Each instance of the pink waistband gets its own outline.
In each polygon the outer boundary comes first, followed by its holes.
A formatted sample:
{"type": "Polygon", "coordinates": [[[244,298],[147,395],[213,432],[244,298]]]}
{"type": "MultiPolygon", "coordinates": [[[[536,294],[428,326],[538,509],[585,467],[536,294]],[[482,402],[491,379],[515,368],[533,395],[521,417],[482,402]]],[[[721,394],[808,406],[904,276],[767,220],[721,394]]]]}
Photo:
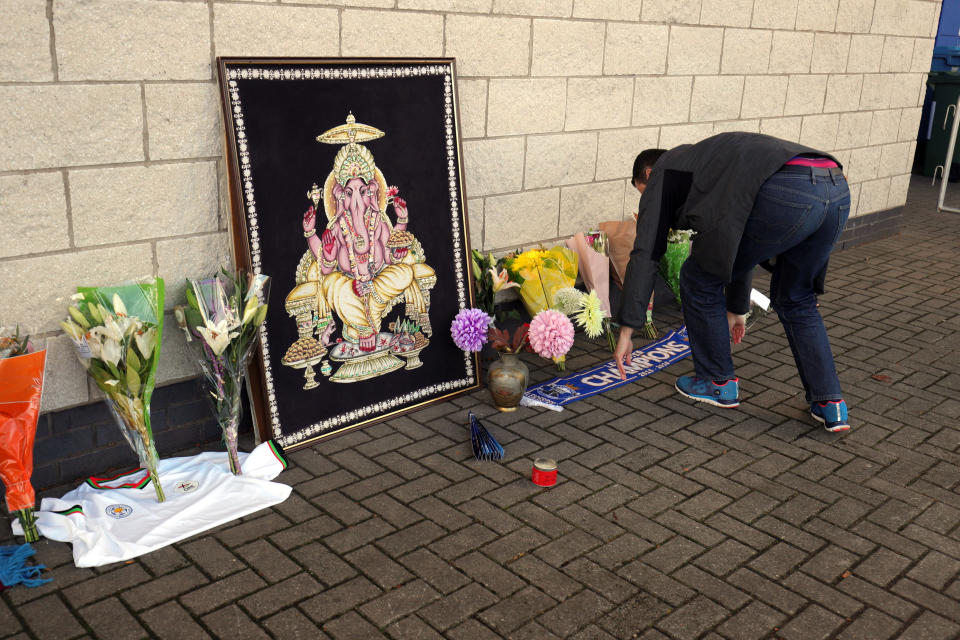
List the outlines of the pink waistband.
{"type": "Polygon", "coordinates": [[[815,158],[800,156],[796,156],[784,164],[787,165],[794,165],[829,168],[832,167],[838,167],[837,163],[831,159],[823,157],[815,158]]]}

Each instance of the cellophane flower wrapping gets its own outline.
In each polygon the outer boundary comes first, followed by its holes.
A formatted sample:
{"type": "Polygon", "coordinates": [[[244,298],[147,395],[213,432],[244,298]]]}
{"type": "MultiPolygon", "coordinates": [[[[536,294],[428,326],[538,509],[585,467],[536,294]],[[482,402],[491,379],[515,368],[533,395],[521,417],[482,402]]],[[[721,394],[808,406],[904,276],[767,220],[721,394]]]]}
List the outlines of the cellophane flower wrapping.
{"type": "Polygon", "coordinates": [[[522,303],[531,317],[546,309],[554,308],[555,293],[560,289],[574,286],[578,273],[578,258],[576,252],[565,247],[557,246],[547,250],[532,249],[518,254],[506,260],[505,265],[513,281],[520,284],[519,293],[522,303]]]}
{"type": "Polygon", "coordinates": [[[683,264],[690,255],[692,231],[682,230],[671,230],[668,236],[668,241],[666,250],[660,261],[659,272],[670,287],[678,303],[682,306],[680,287],[680,272],[683,264]]]}
{"type": "Polygon", "coordinates": [[[241,272],[235,275],[224,272],[214,277],[200,280],[188,280],[186,307],[178,307],[176,311],[181,328],[185,329],[201,374],[201,379],[213,412],[221,428],[231,473],[241,475],[238,453],[239,426],[242,416],[241,396],[249,362],[260,335],[260,327],[266,318],[270,276],[249,274],[241,272]]]}
{"type": "Polygon", "coordinates": [[[23,529],[26,542],[36,542],[39,538],[34,512],[35,508],[35,493],[31,483],[33,467],[33,450],[40,408],[44,377],[46,350],[34,351],[26,336],[21,336],[19,328],[15,331],[0,330],[0,475],[5,487],[5,495],[8,511],[17,516],[23,529]]]}
{"type": "Polygon", "coordinates": [[[151,425],[150,404],[154,387],[161,342],[164,304],[164,284],[162,279],[150,277],[121,285],[102,287],[79,287],[68,310],[68,319],[60,324],[74,342],[81,364],[104,395],[108,407],[125,438],[138,456],[141,467],[148,470],[159,503],[166,499],[157,471],[158,457],[151,425]]]}
{"type": "Polygon", "coordinates": [[[612,314],[609,300],[610,260],[607,252],[608,242],[605,234],[601,232],[591,232],[586,235],[581,231],[566,241],[566,246],[577,253],[579,264],[579,273],[588,292],[595,292],[600,301],[603,310],[608,317],[612,314]]]}

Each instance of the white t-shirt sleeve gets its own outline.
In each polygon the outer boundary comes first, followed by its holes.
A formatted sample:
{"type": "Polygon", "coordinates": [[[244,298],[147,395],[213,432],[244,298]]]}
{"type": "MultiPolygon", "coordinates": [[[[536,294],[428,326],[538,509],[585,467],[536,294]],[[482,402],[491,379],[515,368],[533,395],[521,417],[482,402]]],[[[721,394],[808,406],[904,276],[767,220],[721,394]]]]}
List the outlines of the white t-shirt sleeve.
{"type": "Polygon", "coordinates": [[[271,439],[260,444],[241,462],[241,472],[245,476],[267,480],[271,480],[289,466],[283,451],[278,443],[271,439]]]}

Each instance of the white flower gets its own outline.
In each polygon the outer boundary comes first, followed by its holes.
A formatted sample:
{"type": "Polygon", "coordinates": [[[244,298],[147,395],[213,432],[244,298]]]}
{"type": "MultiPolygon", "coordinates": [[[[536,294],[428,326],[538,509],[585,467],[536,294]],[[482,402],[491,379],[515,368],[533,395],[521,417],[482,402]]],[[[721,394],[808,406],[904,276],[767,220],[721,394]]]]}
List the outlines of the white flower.
{"type": "Polygon", "coordinates": [[[119,295],[115,293],[112,299],[112,303],[113,309],[115,314],[120,315],[127,316],[127,310],[124,304],[119,295]]]}
{"type": "Polygon", "coordinates": [[[92,328],[87,335],[87,340],[90,347],[92,356],[116,366],[117,366],[122,355],[122,345],[121,347],[122,335],[118,332],[117,327],[110,317],[112,327],[105,326],[92,328]]]}
{"type": "Polygon", "coordinates": [[[143,358],[149,359],[155,347],[156,343],[157,332],[155,328],[143,328],[138,330],[133,334],[139,351],[143,358]]]}
{"type": "Polygon", "coordinates": [[[226,318],[215,324],[207,319],[205,327],[196,327],[196,329],[201,335],[216,356],[220,356],[229,345],[232,339],[238,336],[239,333],[231,331],[234,327],[226,318]]]}

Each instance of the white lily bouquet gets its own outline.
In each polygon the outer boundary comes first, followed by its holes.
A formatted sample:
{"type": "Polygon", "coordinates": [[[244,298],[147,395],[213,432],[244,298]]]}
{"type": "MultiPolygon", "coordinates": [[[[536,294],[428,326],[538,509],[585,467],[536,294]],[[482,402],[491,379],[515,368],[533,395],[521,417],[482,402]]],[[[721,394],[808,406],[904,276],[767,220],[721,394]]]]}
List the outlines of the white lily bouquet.
{"type": "Polygon", "coordinates": [[[106,398],[107,405],[126,439],[138,456],[141,467],[147,469],[159,503],[166,499],[157,471],[158,458],[151,426],[150,407],[161,341],[164,303],[164,284],[161,278],[147,278],[133,283],[101,288],[79,287],[68,310],[69,318],[60,324],[73,341],[81,363],[106,398]]]}
{"type": "Polygon", "coordinates": [[[237,445],[239,426],[242,412],[241,395],[248,364],[259,335],[259,328],[266,318],[269,283],[269,276],[238,273],[235,277],[224,271],[216,277],[188,282],[186,293],[188,305],[175,308],[178,324],[186,333],[187,341],[195,346],[196,357],[213,411],[221,427],[231,472],[237,475],[241,474],[237,445]]]}

